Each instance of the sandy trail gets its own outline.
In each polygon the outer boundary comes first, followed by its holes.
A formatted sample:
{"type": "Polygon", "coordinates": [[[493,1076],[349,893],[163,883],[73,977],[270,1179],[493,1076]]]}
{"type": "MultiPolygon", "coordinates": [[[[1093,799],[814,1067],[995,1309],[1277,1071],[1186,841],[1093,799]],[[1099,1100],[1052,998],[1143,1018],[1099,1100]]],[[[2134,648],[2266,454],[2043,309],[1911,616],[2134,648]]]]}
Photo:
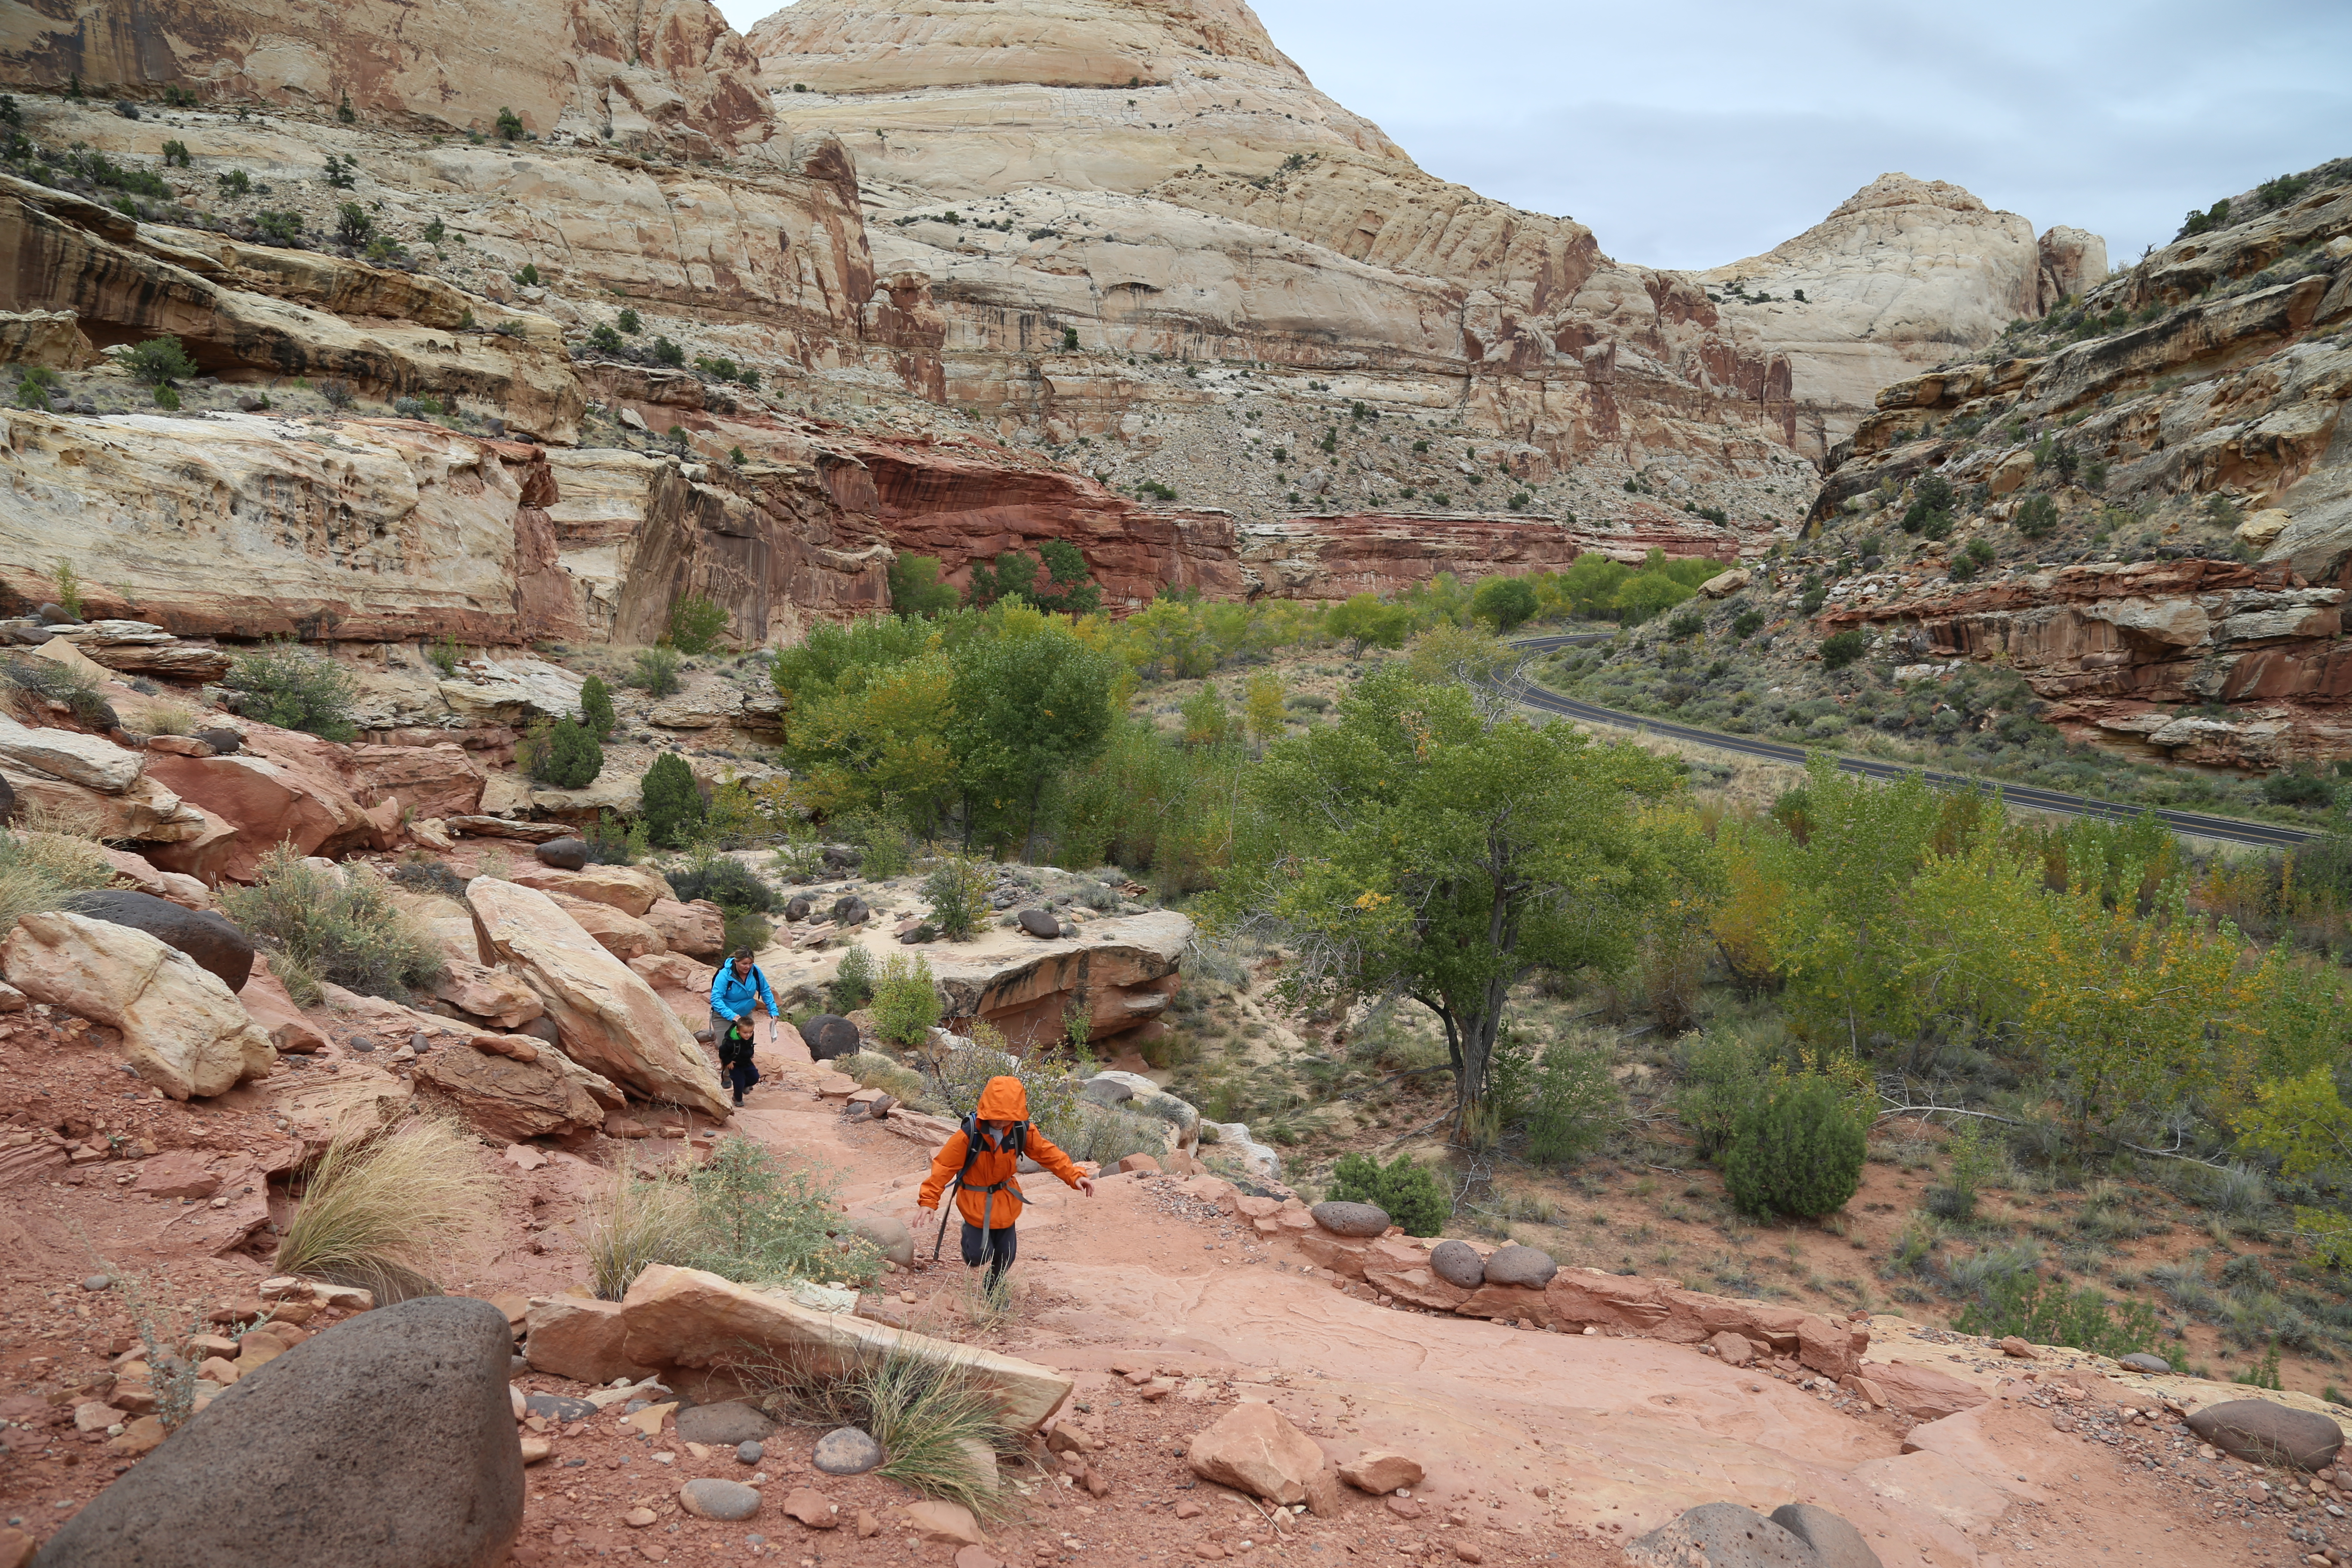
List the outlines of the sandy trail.
{"type": "MultiPolygon", "coordinates": [[[[2110,1453],[2052,1430],[2045,1415],[2004,1393],[1975,1413],[1939,1451],[1909,1453],[1895,1427],[1855,1418],[1790,1384],[1660,1341],[1525,1331],[1479,1321],[1387,1310],[1340,1293],[1305,1272],[1296,1252],[1170,1198],[1179,1184],[1132,1177],[1105,1179],[1090,1202],[1042,1173],[1024,1180],[1032,1203],[1021,1225],[1026,1297],[1001,1347],[1066,1370],[1103,1369],[1143,1351],[1166,1372],[1228,1381],[1284,1410],[1338,1459],[1380,1447],[1412,1453],[1429,1470],[1420,1498],[1538,1546],[1583,1535],[1623,1542],[1698,1503],[1730,1499],[1764,1511],[1792,1500],[1822,1503],[1855,1522],[1889,1568],[2021,1568],[2021,1564],[2123,1563],[2167,1568],[2280,1560],[2110,1453]]],[[[937,1220],[913,1207],[927,1156],[919,1145],[840,1118],[836,1105],[782,1085],[738,1120],[753,1137],[832,1172],[850,1209],[906,1219],[927,1258],[937,1220]]]]}

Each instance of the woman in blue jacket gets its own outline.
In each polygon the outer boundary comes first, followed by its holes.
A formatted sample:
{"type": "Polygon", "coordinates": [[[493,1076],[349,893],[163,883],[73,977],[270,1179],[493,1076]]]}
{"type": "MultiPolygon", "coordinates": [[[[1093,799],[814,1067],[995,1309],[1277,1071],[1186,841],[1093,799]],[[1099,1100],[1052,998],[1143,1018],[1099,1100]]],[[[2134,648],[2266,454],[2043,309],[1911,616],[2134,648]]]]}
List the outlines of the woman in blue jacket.
{"type": "Polygon", "coordinates": [[[755,1007],[765,1007],[772,1023],[780,1015],[766,976],[753,964],[751,948],[739,948],[714,976],[710,997],[712,1038],[718,1048],[720,1067],[730,1086],[735,1106],[742,1106],[745,1095],[759,1078],[753,1060],[753,1026],[751,1018],[755,1007]]]}

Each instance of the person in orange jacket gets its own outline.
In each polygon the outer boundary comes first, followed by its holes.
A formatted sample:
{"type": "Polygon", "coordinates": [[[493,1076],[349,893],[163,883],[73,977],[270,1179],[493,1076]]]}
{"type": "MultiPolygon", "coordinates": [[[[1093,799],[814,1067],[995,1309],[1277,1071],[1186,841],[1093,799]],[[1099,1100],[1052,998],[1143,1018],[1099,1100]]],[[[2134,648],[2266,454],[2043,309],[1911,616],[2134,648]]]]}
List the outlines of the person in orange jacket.
{"type": "Polygon", "coordinates": [[[1028,1122],[1024,1085],[1014,1076],[998,1076],[986,1082],[975,1111],[939,1150],[918,1199],[923,1211],[935,1210],[950,1181],[956,1183],[958,1209],[962,1217],[961,1252],[968,1268],[988,1267],[987,1286],[992,1290],[1016,1258],[1017,1244],[1015,1224],[1024,1205],[1017,1180],[1018,1161],[1024,1155],[1091,1199],[1096,1186],[1062,1151],[1028,1122]]]}

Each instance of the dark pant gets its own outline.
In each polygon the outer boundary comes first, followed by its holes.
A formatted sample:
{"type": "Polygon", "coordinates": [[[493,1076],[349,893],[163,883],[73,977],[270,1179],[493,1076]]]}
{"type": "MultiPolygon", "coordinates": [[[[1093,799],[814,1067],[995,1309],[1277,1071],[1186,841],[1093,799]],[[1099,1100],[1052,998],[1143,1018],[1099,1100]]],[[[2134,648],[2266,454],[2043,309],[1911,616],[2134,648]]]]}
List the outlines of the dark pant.
{"type": "Polygon", "coordinates": [[[966,1221],[962,1226],[961,1247],[963,1258],[968,1267],[978,1268],[985,1264],[989,1267],[988,1283],[992,1289],[1013,1263],[1017,1253],[1017,1238],[1014,1226],[1007,1225],[984,1230],[966,1221]]]}
{"type": "Polygon", "coordinates": [[[739,1104],[743,1096],[759,1079],[759,1073],[748,1054],[729,1063],[726,1069],[734,1098],[739,1104]]]}

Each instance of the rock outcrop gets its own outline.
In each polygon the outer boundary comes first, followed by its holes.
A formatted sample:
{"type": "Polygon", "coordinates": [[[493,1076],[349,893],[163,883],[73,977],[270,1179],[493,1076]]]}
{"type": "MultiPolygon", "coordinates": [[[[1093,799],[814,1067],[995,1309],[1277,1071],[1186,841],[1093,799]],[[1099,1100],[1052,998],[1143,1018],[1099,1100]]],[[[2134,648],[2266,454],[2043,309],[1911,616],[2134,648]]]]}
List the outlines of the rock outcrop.
{"type": "Polygon", "coordinates": [[[725,1120],[730,1098],[691,1034],[641,977],[604,949],[545,893],[479,876],[466,889],[485,964],[507,964],[540,994],[565,1054],[636,1094],[725,1120]]]}
{"type": "Polygon", "coordinates": [[[929,943],[923,950],[952,1021],[982,1020],[995,1026],[1015,1046],[1062,1036],[1066,1013],[1082,1001],[1091,1012],[1091,1038],[1113,1037],[1150,1024],[1166,1009],[1179,979],[1179,967],[1193,927],[1182,914],[1165,910],[1096,921],[1065,937],[1045,943],[1022,932],[991,929],[971,943],[929,943]]]}
{"type": "Polygon", "coordinates": [[[62,910],[23,915],[0,948],[0,970],[8,984],[29,997],[120,1031],[123,1054],[143,1079],[174,1100],[216,1096],[246,1079],[268,1076],[278,1060],[274,1046],[224,984],[192,959],[142,931],[62,910]]]}
{"type": "Polygon", "coordinates": [[[344,102],[372,123],[389,120],[438,132],[496,132],[501,113],[512,111],[529,134],[673,149],[699,156],[733,153],[769,139],[773,119],[754,84],[757,64],[708,0],[656,0],[653,5],[621,5],[610,0],[541,0],[507,8],[494,30],[464,10],[419,14],[391,0],[336,4],[288,0],[226,11],[203,0],[102,0],[63,21],[33,16],[0,47],[0,80],[55,89],[75,77],[114,96],[159,97],[165,89],[193,89],[207,99],[248,99],[330,111],[344,102]]]}
{"type": "Polygon", "coordinates": [[[2352,578],[2352,429],[2342,417],[2352,383],[2352,184],[2319,183],[2220,231],[2182,237],[2095,287],[2055,322],[2070,330],[2016,339],[2029,353],[1949,365],[1884,386],[1814,501],[1816,521],[1841,522],[1930,479],[1950,486],[1957,513],[1951,549],[1971,541],[2040,562],[1969,583],[1854,584],[1830,606],[1822,626],[1868,626],[1897,663],[1962,658],[2010,662],[2053,705],[2046,717],[2075,732],[2202,763],[2261,768],[2352,752],[2352,678],[2340,668],[2338,605],[2352,578]]]}
{"type": "Polygon", "coordinates": [[[1468,580],[1495,574],[1563,570],[1584,553],[1599,553],[1630,563],[1640,563],[1654,549],[1673,559],[1708,558],[1728,562],[1769,547],[1770,532],[1745,531],[1647,508],[1602,529],[1509,517],[1380,514],[1333,516],[1302,515],[1243,530],[1241,562],[1253,587],[1283,598],[1331,602],[1367,593],[1392,595],[1426,586],[1441,572],[1468,580]]]}

